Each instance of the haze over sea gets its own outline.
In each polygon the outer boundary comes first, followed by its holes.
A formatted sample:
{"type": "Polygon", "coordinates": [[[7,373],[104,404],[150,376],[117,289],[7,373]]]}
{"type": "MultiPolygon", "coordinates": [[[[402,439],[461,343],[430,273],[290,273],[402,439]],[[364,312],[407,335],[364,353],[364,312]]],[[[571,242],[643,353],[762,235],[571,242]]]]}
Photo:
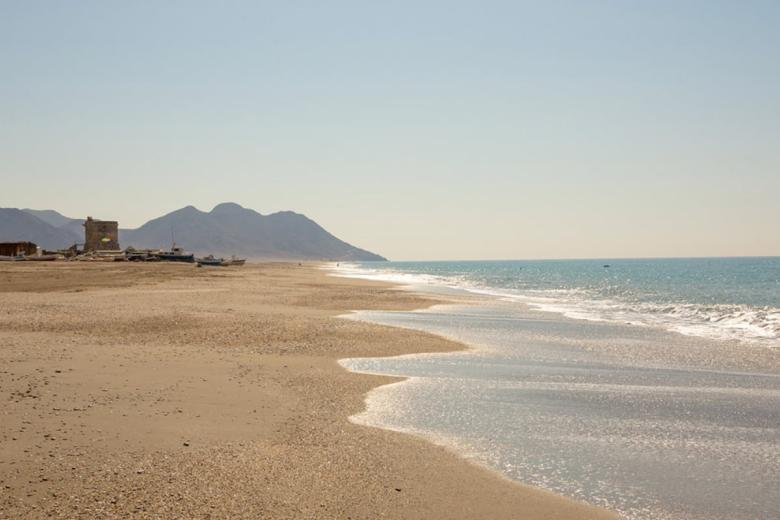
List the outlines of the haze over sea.
{"type": "Polygon", "coordinates": [[[416,290],[454,297],[458,302],[413,312],[357,311],[349,317],[431,332],[466,343],[471,349],[455,353],[343,360],[342,364],[354,371],[408,376],[402,382],[378,388],[368,395],[366,411],[352,419],[356,422],[419,434],[452,448],[515,479],[615,510],[632,519],[695,519],[776,518],[780,506],[780,257],[738,258],[456,262],[388,262],[339,265],[336,275],[398,282],[416,290]]]}

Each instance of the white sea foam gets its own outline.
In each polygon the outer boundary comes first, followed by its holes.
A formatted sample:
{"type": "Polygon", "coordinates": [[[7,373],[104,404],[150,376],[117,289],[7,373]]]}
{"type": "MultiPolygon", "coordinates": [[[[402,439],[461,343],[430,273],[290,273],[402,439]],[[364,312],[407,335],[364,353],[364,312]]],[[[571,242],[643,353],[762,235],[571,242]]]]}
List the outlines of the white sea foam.
{"type": "Polygon", "coordinates": [[[446,285],[450,283],[450,278],[424,274],[400,272],[387,270],[376,270],[364,268],[357,264],[347,263],[339,263],[337,264],[328,264],[325,268],[332,271],[334,275],[346,278],[354,278],[388,282],[406,285],[446,285]]]}
{"type": "MultiPolygon", "coordinates": [[[[525,319],[529,313],[509,305],[446,305],[412,313],[363,311],[350,318],[420,330],[465,342],[475,349],[450,353],[412,354],[387,358],[358,358],[341,360],[342,365],[356,372],[400,376],[408,379],[372,390],[367,397],[365,411],[351,418],[354,422],[419,435],[520,481],[616,511],[627,520],[667,520],[772,518],[780,499],[773,478],[778,469],[777,414],[780,391],[775,373],[755,373],[717,363],[719,353],[740,356],[758,349],[731,349],[733,343],[697,342],[652,329],[620,329],[615,337],[615,327],[574,327],[554,318],[548,322],[525,319]],[[681,367],[672,360],[646,365],[629,353],[615,363],[605,362],[599,350],[586,348],[590,341],[664,355],[670,346],[708,345],[706,369],[681,367]],[[569,345],[586,345],[574,354],[569,345]]],[[[594,298],[586,288],[515,289],[521,282],[536,283],[535,273],[514,279],[491,272],[453,268],[454,276],[439,266],[427,270],[436,274],[417,274],[383,266],[346,265],[333,275],[388,281],[441,294],[440,287],[455,288],[575,318],[660,327],[698,336],[734,338],[778,347],[778,309],[735,305],[666,304],[624,301],[616,297],[594,298]]]]}
{"type": "Polygon", "coordinates": [[[636,303],[611,300],[563,299],[552,301],[535,301],[528,302],[540,310],[551,312],[557,312],[574,319],[627,323],[634,325],[655,326],[687,335],[726,340],[736,340],[776,347],[780,346],[780,309],[770,308],[756,308],[744,305],[715,305],[636,303]]]}
{"type": "Polygon", "coordinates": [[[484,287],[462,276],[446,276],[405,272],[389,269],[369,268],[356,264],[333,264],[326,267],[337,276],[390,282],[408,286],[425,287],[444,287],[526,304],[532,309],[561,314],[571,319],[575,319],[657,327],[687,335],[722,340],[733,340],[770,347],[780,348],[780,309],[773,307],[756,307],[747,305],[633,302],[616,299],[593,298],[586,291],[577,289],[517,290],[506,288],[484,287]]]}

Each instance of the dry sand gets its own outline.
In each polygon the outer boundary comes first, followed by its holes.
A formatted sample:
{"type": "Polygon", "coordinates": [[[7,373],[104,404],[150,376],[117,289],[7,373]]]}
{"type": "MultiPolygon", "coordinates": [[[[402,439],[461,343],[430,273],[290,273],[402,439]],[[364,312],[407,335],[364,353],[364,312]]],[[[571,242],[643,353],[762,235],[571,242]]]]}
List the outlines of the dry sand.
{"type": "Polygon", "coordinates": [[[350,309],[412,309],[434,302],[386,285],[328,277],[316,267],[293,264],[248,265],[239,269],[197,269],[190,265],[105,263],[0,264],[0,518],[496,518],[557,519],[614,518],[610,513],[513,482],[414,436],[354,425],[346,418],[362,409],[364,393],[393,379],[349,373],[336,364],[339,358],[457,349],[459,345],[427,334],[334,318],[350,309]]]}

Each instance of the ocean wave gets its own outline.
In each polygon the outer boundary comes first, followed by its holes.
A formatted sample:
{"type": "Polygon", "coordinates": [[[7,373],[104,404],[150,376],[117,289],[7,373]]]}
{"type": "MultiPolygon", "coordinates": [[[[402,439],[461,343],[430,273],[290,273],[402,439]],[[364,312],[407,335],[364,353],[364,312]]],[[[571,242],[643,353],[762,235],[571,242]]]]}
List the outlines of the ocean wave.
{"type": "Polygon", "coordinates": [[[523,289],[491,287],[462,275],[438,275],[400,271],[389,269],[367,268],[358,264],[336,264],[327,266],[336,276],[384,281],[411,286],[440,286],[525,304],[534,310],[557,313],[573,319],[657,327],[687,335],[719,340],[733,340],[770,347],[780,348],[780,307],[759,307],[747,305],[633,301],[625,299],[595,297],[584,288],[523,289]]]}
{"type": "Polygon", "coordinates": [[[413,273],[385,270],[375,270],[365,268],[357,264],[347,263],[340,263],[336,264],[327,264],[324,268],[332,272],[337,276],[347,278],[354,278],[403,284],[404,285],[452,285],[451,277],[431,275],[418,273],[413,273]]]}
{"type": "Polygon", "coordinates": [[[638,303],[604,300],[585,300],[573,301],[559,300],[550,302],[529,301],[529,304],[539,310],[560,313],[570,318],[660,327],[686,335],[703,337],[722,340],[736,340],[776,347],[780,347],[780,308],[758,308],[745,305],[707,305],[684,303],[638,303]]]}

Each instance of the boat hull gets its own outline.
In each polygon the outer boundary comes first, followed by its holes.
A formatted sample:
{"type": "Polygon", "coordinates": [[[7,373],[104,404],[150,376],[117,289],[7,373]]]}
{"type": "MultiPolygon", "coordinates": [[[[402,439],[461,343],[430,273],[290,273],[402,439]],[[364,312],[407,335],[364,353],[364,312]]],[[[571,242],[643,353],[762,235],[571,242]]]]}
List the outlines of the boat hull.
{"type": "Polygon", "coordinates": [[[154,255],[157,258],[162,261],[174,262],[193,263],[195,262],[194,255],[192,254],[174,254],[161,253],[154,255]]]}

